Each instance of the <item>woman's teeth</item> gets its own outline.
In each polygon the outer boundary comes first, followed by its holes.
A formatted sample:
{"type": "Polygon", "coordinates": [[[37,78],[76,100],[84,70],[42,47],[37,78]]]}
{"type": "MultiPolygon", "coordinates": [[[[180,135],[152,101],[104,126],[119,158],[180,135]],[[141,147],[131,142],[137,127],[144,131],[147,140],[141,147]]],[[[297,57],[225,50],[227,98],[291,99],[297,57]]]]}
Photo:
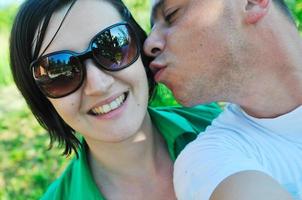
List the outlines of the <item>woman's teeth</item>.
{"type": "Polygon", "coordinates": [[[107,104],[105,104],[101,106],[94,108],[91,110],[92,114],[96,115],[105,114],[111,111],[116,109],[122,105],[126,97],[125,93],[124,95],[123,93],[122,95],[118,97],[114,100],[111,102],[107,104]]]}

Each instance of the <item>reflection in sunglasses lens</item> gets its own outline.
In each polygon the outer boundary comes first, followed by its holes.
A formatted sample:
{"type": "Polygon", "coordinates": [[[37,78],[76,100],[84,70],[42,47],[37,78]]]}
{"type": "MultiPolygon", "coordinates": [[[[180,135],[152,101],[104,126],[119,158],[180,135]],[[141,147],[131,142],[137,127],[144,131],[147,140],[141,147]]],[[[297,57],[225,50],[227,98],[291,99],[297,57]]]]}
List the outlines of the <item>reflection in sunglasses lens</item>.
{"type": "Polygon", "coordinates": [[[52,56],[45,58],[40,66],[35,71],[35,75],[40,86],[44,91],[46,93],[50,96],[61,96],[65,94],[75,90],[80,84],[82,80],[83,74],[81,66],[81,62],[75,57],[69,54],[65,53],[66,54],[60,54],[52,56]]]}
{"type": "Polygon", "coordinates": [[[92,44],[92,50],[95,58],[98,62],[100,64],[104,67],[110,70],[118,70],[129,64],[130,61],[134,59],[136,52],[136,44],[131,45],[131,37],[135,36],[131,35],[126,25],[121,25],[123,26],[118,26],[105,31],[99,34],[95,39],[92,44]],[[131,56],[128,55],[133,52],[131,56]]]}

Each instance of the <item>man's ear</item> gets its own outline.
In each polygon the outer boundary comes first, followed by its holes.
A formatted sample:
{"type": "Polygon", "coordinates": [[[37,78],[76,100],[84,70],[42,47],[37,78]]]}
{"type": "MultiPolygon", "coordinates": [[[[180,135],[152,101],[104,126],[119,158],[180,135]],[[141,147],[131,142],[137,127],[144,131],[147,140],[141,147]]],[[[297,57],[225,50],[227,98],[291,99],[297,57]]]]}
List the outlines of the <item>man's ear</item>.
{"type": "Polygon", "coordinates": [[[245,8],[246,13],[245,14],[245,23],[250,24],[254,24],[261,20],[268,12],[271,2],[271,0],[246,0],[247,4],[245,8]]]}

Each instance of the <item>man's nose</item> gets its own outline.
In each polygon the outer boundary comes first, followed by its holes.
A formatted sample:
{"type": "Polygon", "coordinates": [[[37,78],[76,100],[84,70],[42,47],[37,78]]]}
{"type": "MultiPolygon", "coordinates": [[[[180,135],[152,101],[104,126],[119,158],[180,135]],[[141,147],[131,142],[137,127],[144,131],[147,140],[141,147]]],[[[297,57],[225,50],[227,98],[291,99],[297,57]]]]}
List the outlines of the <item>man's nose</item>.
{"type": "Polygon", "coordinates": [[[105,93],[108,92],[108,91],[113,84],[115,80],[113,76],[108,72],[104,71],[100,69],[90,60],[89,60],[85,62],[86,68],[86,78],[85,82],[84,93],[89,96],[100,95],[105,93]]]}
{"type": "Polygon", "coordinates": [[[151,32],[145,41],[144,46],[144,50],[147,55],[152,57],[156,57],[157,56],[164,50],[165,46],[165,41],[163,32],[159,30],[159,28],[154,27],[151,31],[151,32]]]}

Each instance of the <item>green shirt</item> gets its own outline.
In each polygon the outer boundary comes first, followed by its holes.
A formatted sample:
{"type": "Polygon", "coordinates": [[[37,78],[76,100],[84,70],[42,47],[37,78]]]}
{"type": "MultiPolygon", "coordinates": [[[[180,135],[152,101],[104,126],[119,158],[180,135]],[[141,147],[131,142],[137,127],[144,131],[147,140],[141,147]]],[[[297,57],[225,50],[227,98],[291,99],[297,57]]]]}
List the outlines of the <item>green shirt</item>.
{"type": "MultiPolygon", "coordinates": [[[[192,108],[176,107],[165,107],[149,108],[148,110],[153,122],[165,140],[168,148],[169,153],[173,161],[174,161],[182,149],[190,142],[195,139],[197,135],[209,125],[213,119],[217,117],[221,110],[217,104],[212,104],[208,105],[198,106],[192,108]]],[[[79,153],[79,158],[74,158],[62,174],[56,181],[52,183],[43,197],[42,200],[81,200],[85,199],[90,200],[106,200],[99,190],[92,176],[88,163],[86,155],[87,149],[87,145],[83,145],[84,148],[80,148],[79,153]]]]}

